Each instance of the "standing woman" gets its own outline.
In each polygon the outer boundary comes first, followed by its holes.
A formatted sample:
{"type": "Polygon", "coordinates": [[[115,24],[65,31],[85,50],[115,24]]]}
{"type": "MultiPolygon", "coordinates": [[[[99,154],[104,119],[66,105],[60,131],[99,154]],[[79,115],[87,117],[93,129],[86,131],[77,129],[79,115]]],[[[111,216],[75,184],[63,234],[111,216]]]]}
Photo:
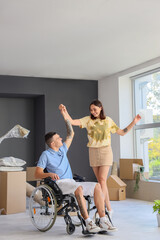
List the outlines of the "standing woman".
{"type": "Polygon", "coordinates": [[[119,135],[124,136],[128,131],[132,129],[135,124],[142,118],[138,114],[129,125],[123,130],[118,127],[110,117],[105,116],[102,104],[99,100],[94,100],[89,107],[90,112],[90,116],[87,116],[80,119],[72,119],[68,113],[65,106],[62,103],[59,107],[59,109],[63,109],[68,119],[72,125],[87,129],[88,139],[89,141],[87,145],[89,148],[89,157],[90,165],[92,168],[96,177],[102,188],[103,193],[105,198],[105,204],[111,218],[112,212],[107,186],[106,182],[109,170],[112,165],[113,161],[113,155],[111,145],[111,133],[116,133],[119,135]]]}

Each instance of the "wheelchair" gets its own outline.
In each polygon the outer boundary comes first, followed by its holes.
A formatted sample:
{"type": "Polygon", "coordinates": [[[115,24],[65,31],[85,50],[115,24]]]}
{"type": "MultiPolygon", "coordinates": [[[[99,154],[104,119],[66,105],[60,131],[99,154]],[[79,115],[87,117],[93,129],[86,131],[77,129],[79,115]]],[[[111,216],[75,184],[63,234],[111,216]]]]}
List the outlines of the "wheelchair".
{"type": "MultiPolygon", "coordinates": [[[[76,198],[73,194],[67,194],[63,195],[61,190],[55,182],[49,177],[42,180],[39,186],[35,188],[31,195],[29,205],[29,211],[32,223],[38,230],[43,232],[47,231],[52,228],[55,222],[58,215],[64,216],[64,218],[66,225],[66,230],[69,235],[73,234],[76,226],[81,226],[82,228],[82,233],[86,235],[90,234],[94,234],[93,233],[89,233],[85,228],[85,222],[80,213],[76,198]],[[72,212],[76,213],[74,217],[71,216],[70,212],[72,212]]],[[[91,209],[91,200],[90,196],[85,196],[87,207],[88,213],[92,210],[97,208],[94,205],[91,209]]]]}

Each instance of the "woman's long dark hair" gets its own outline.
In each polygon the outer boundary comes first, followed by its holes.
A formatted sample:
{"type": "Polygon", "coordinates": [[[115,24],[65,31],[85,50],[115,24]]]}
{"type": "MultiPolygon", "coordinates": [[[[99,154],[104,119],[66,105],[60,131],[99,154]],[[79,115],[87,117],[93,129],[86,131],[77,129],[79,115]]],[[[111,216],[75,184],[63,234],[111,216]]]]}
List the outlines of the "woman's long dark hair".
{"type": "MultiPolygon", "coordinates": [[[[105,116],[103,106],[101,102],[97,99],[97,100],[92,101],[90,105],[89,104],[89,109],[90,111],[90,106],[93,105],[97,106],[102,108],[100,114],[100,119],[103,120],[107,117],[105,116]]],[[[91,113],[90,117],[91,115],[91,119],[96,119],[96,117],[94,117],[91,113]]]]}

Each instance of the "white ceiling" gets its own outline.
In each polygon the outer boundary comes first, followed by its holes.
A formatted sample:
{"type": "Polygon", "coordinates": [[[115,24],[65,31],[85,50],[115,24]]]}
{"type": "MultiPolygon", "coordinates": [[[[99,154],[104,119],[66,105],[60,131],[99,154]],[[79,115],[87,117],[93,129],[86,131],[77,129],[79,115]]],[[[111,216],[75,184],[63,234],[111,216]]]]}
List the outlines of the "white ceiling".
{"type": "Polygon", "coordinates": [[[0,74],[9,75],[42,76],[41,77],[86,79],[101,79],[108,75],[121,71],[138,64],[160,56],[160,0],[0,0],[0,74]]]}

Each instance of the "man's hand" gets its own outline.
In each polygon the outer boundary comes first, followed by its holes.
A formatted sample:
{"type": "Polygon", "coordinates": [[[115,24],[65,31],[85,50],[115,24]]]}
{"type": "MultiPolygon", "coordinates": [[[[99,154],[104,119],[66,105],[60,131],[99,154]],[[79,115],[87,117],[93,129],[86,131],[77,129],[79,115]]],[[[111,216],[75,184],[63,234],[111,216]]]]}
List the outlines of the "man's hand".
{"type": "Polygon", "coordinates": [[[66,109],[66,107],[62,104],[59,105],[59,110],[66,109]]]}
{"type": "Polygon", "coordinates": [[[54,173],[49,173],[49,174],[52,179],[52,180],[56,180],[60,179],[58,175],[54,173]]]}
{"type": "Polygon", "coordinates": [[[66,107],[62,104],[60,104],[59,107],[59,109],[63,115],[67,112],[66,107]]]}
{"type": "Polygon", "coordinates": [[[54,173],[44,173],[44,169],[40,167],[36,167],[35,174],[35,178],[40,179],[47,178],[45,177],[50,177],[53,179],[51,180],[56,180],[60,179],[58,175],[54,173]]]}
{"type": "Polygon", "coordinates": [[[70,121],[71,118],[70,117],[68,114],[66,107],[62,104],[59,105],[59,110],[60,110],[62,115],[63,115],[66,125],[67,132],[67,136],[65,142],[66,145],[69,150],[69,148],[72,142],[74,136],[74,132],[71,124],[70,121]]]}

